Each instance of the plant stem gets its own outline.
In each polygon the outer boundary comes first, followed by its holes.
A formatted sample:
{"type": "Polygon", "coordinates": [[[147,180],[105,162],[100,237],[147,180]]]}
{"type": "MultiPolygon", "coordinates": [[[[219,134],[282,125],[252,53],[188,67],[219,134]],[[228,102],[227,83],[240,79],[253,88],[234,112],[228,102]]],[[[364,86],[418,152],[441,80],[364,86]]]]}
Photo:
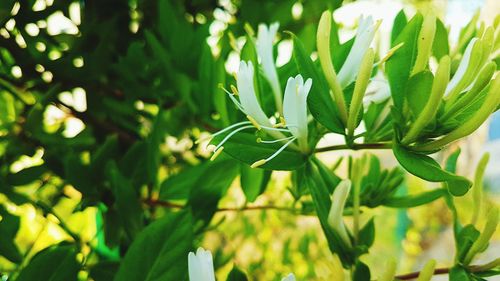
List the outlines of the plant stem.
{"type": "MultiPolygon", "coordinates": [[[[259,205],[255,206],[231,207],[217,208],[216,212],[239,211],[265,210],[273,210],[286,211],[294,213],[299,213],[300,211],[299,209],[281,206],[269,205],[259,205]]],[[[181,209],[185,207],[185,205],[173,203],[171,202],[153,199],[146,199],[142,201],[149,206],[159,206],[167,208],[177,209],[181,209]]]]}
{"type": "MultiPolygon", "coordinates": [[[[395,276],[395,279],[400,280],[410,280],[418,278],[418,277],[420,274],[420,272],[414,272],[410,273],[401,275],[395,276]]],[[[450,268],[437,268],[439,269],[435,269],[433,275],[449,274],[450,268]]]]}
{"type": "MultiPolygon", "coordinates": [[[[477,265],[469,266],[468,269],[471,272],[483,272],[491,269],[496,267],[500,265],[500,258],[498,258],[486,264],[482,265],[477,265]]],[[[420,274],[420,271],[416,272],[414,272],[395,276],[395,279],[400,280],[410,280],[418,278],[420,274]]],[[[447,274],[450,272],[450,268],[438,268],[434,270],[433,275],[440,275],[447,274]]]]}
{"type": "Polygon", "coordinates": [[[373,149],[392,149],[392,143],[388,142],[384,143],[369,143],[357,144],[355,143],[351,145],[344,144],[340,145],[335,145],[324,147],[318,148],[313,152],[317,153],[340,150],[352,150],[373,149]]]}

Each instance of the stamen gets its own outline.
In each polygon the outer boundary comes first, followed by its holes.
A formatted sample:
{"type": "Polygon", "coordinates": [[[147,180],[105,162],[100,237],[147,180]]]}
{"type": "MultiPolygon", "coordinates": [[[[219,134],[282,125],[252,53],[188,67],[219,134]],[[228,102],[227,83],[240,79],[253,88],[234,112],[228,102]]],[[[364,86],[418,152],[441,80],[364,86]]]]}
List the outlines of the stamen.
{"type": "Polygon", "coordinates": [[[224,147],[220,147],[219,149],[215,150],[214,154],[211,156],[210,161],[214,161],[221,153],[223,151],[224,147]]]}
{"type": "Polygon", "coordinates": [[[248,119],[253,125],[255,127],[259,130],[261,129],[261,125],[252,117],[249,115],[246,116],[248,119]]]}
{"type": "MultiPolygon", "coordinates": [[[[290,130],[288,129],[284,129],[271,127],[265,126],[260,125],[260,127],[265,129],[273,131],[286,132],[290,132],[290,130]]],[[[288,124],[287,126],[289,126],[288,124]]]]}
{"type": "Polygon", "coordinates": [[[225,128],[219,131],[204,138],[199,139],[195,141],[195,144],[211,139],[214,137],[234,128],[245,124],[250,124],[250,122],[248,121],[241,121],[243,122],[239,122],[225,128]]]}
{"type": "Polygon", "coordinates": [[[260,159],[262,160],[259,160],[253,163],[250,167],[252,168],[256,168],[261,166],[267,163],[268,162],[264,159],[260,159]]]}
{"type": "Polygon", "coordinates": [[[237,129],[232,132],[225,137],[217,146],[214,151],[216,152],[225,142],[235,134],[239,132],[240,131],[247,129],[254,128],[253,126],[247,125],[249,126],[244,126],[237,129]]]}
{"type": "Polygon", "coordinates": [[[293,136],[289,136],[291,137],[287,137],[275,140],[263,140],[260,138],[257,139],[257,142],[260,143],[266,143],[268,144],[275,143],[283,141],[293,139],[291,138],[296,138],[293,136]]]}
{"type": "Polygon", "coordinates": [[[230,85],[231,90],[234,95],[238,96],[238,90],[237,89],[234,85],[230,85]]]}
{"type": "Polygon", "coordinates": [[[273,154],[269,157],[268,158],[259,160],[255,162],[250,166],[253,168],[255,168],[263,165],[274,158],[280,153],[290,144],[297,138],[295,137],[293,137],[279,149],[273,154]]]}

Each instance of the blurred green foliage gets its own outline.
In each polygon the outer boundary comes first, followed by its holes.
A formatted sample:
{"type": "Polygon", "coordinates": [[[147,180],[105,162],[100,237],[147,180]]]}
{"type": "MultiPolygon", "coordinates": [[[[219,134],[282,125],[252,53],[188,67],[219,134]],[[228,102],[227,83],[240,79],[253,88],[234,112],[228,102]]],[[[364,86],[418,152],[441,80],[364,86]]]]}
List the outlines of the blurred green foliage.
{"type": "MultiPolygon", "coordinates": [[[[77,1],[9,0],[0,2],[0,272],[4,280],[188,280],[187,253],[201,244],[213,251],[219,279],[243,280],[246,271],[251,280],[278,280],[290,271],[303,279],[332,278],[333,252],[339,256],[345,268],[353,268],[356,280],[367,280],[382,273],[386,262],[377,257],[404,251],[410,265],[402,263],[401,269],[410,270],[412,259],[420,254],[421,245],[412,240],[416,236],[431,237],[453,223],[458,244],[468,241],[459,251],[467,254],[480,232],[471,225],[461,227],[458,215],[441,218],[433,214],[415,215],[423,206],[410,211],[398,210],[430,204],[430,210],[449,208],[456,212],[452,195],[464,195],[472,182],[454,173],[459,151],[444,170],[433,158],[396,143],[392,149],[403,168],[425,180],[443,182],[440,188],[427,189],[422,181],[413,177],[407,183],[401,167],[387,169],[377,156],[367,154],[361,158],[336,157],[337,164],[287,149],[264,169],[252,169],[247,165],[280,148],[279,143],[262,148],[256,143],[254,134],[238,134],[224,146],[227,153],[210,162],[205,142],[194,142],[243,119],[221,88],[228,88],[236,82],[229,70],[231,59],[235,54],[258,65],[255,47],[249,38],[260,23],[280,22],[280,30],[290,31],[292,35],[281,33],[278,41],[293,44],[293,57],[277,70],[282,86],[288,77],[299,73],[314,79],[313,93],[308,102],[314,121],[310,142],[315,145],[327,131],[346,134],[329,95],[328,86],[312,53],[316,50],[316,30],[322,12],[340,7],[343,1],[271,1],[83,0],[77,1]],[[364,219],[356,247],[347,247],[327,223],[331,202],[330,196],[342,178],[359,179],[359,203],[352,194],[347,200],[345,214],[351,216],[357,203],[363,207],[364,219]],[[431,218],[432,224],[420,226],[412,216],[431,218]],[[353,170],[358,160],[365,169],[353,170]],[[294,170],[289,173],[272,170],[294,170]]],[[[405,45],[400,53],[387,62],[387,71],[396,107],[381,123],[378,119],[385,105],[370,104],[359,120],[367,124],[366,142],[399,141],[417,117],[404,114],[405,85],[396,82],[409,80],[416,46],[405,45]]],[[[450,132],[473,114],[484,99],[484,94],[471,109],[455,119],[431,123],[418,140],[419,144],[450,132]]],[[[421,14],[409,21],[403,13],[397,17],[392,34],[392,47],[401,41],[415,40],[422,21],[421,14]]],[[[334,24],[332,34],[333,63],[337,71],[345,61],[354,39],[340,43],[337,32],[340,27],[334,24]]],[[[432,55],[438,59],[450,53],[446,29],[439,19],[432,55]]],[[[273,100],[265,95],[270,89],[260,72],[256,76],[261,82],[257,91],[266,113],[273,113],[273,100]]],[[[454,58],[456,62],[473,36],[479,33],[471,20],[461,38],[465,43],[454,58]]],[[[452,273],[476,278],[461,256],[452,273]]],[[[422,82],[423,86],[413,90],[418,94],[429,91],[431,80],[422,82]]],[[[345,89],[351,103],[353,85],[345,89]]],[[[417,95],[414,105],[426,98],[417,95]]]]}

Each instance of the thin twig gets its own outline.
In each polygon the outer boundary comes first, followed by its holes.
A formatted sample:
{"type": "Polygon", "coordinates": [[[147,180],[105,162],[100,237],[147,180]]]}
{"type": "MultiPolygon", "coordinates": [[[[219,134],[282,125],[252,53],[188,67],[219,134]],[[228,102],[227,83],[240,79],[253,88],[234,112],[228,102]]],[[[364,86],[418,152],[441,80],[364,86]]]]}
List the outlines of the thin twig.
{"type": "MultiPolygon", "coordinates": [[[[298,212],[298,210],[294,208],[280,206],[270,205],[258,205],[256,206],[231,207],[217,208],[216,212],[242,211],[263,210],[274,210],[294,212],[298,212]]],[[[184,208],[186,206],[184,205],[170,202],[161,200],[153,199],[146,199],[142,201],[149,206],[159,206],[167,208],[180,209],[184,208]]]]}
{"type": "MultiPolygon", "coordinates": [[[[414,272],[406,274],[395,276],[396,279],[401,280],[411,280],[419,277],[420,271],[418,272],[414,272]]],[[[449,273],[450,269],[448,268],[437,268],[439,269],[435,269],[433,275],[438,275],[445,274],[449,273]]]]}
{"type": "Polygon", "coordinates": [[[393,144],[389,143],[365,143],[363,144],[355,144],[349,145],[345,144],[339,145],[334,145],[325,147],[317,148],[314,153],[319,153],[323,152],[339,150],[351,150],[372,149],[391,149],[393,144]]]}

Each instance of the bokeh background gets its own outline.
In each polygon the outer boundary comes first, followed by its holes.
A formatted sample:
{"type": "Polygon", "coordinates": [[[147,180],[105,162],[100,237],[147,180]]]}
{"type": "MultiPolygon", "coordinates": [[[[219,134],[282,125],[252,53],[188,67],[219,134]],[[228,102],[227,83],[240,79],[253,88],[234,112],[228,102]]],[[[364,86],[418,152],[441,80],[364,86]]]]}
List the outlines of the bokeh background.
{"type": "MultiPolygon", "coordinates": [[[[359,14],[370,15],[383,20],[377,43],[381,53],[388,48],[388,38],[394,16],[403,8],[409,16],[416,11],[437,13],[450,29],[450,43],[456,42],[459,30],[477,14],[480,20],[491,24],[500,11],[500,2],[496,0],[388,1],[229,1],[172,1],[168,7],[155,0],[60,1],[56,0],[33,0],[19,1],[1,0],[0,6],[0,155],[2,159],[0,187],[0,214],[3,220],[14,217],[20,221],[14,240],[24,262],[42,249],[62,241],[75,239],[70,233],[77,234],[83,245],[82,259],[88,259],[89,267],[104,258],[111,266],[119,260],[122,244],[108,241],[121,214],[109,204],[110,193],[97,192],[94,197],[81,194],[105,184],[102,165],[90,171],[73,160],[78,157],[83,163],[94,162],[101,152],[126,167],[149,166],[130,151],[144,143],[156,143],[156,150],[136,150],[147,155],[158,171],[155,180],[158,187],[180,169],[197,164],[210,154],[201,146],[195,146],[194,140],[220,126],[220,120],[194,96],[195,92],[212,91],[210,98],[218,101],[221,91],[209,81],[218,80],[198,71],[208,53],[214,56],[213,67],[229,74],[236,70],[239,58],[232,45],[244,45],[246,23],[255,30],[259,23],[280,22],[280,38],[277,47],[277,66],[285,65],[291,58],[291,40],[281,31],[290,30],[297,34],[312,52],[314,45],[315,26],[323,9],[335,9],[335,19],[342,27],[341,40],[351,37],[359,14]],[[86,183],[84,178],[92,178],[94,182],[86,183]]],[[[278,280],[288,272],[294,272],[300,280],[315,280],[331,273],[331,256],[316,217],[311,213],[312,205],[295,202],[289,190],[294,187],[287,172],[275,172],[264,193],[252,205],[271,208],[239,210],[247,202],[238,180],[234,181],[199,244],[213,253],[218,277],[224,279],[235,263],[255,280],[278,280]]],[[[419,270],[428,259],[435,258],[440,266],[450,266],[453,256],[452,219],[443,199],[431,204],[406,210],[381,207],[370,211],[375,218],[377,232],[373,250],[363,258],[377,276],[389,256],[398,260],[398,274],[419,270]]],[[[460,173],[472,177],[481,154],[488,151],[492,156],[486,174],[484,207],[498,203],[500,195],[500,117],[497,113],[487,125],[457,145],[463,149],[458,168],[460,173]]],[[[3,256],[7,244],[0,248],[0,275],[5,281],[24,266],[3,256]]],[[[404,186],[408,194],[429,189],[432,185],[409,175],[404,186]]],[[[468,195],[457,200],[459,215],[464,222],[470,220],[472,200],[468,195]]],[[[500,235],[497,231],[490,247],[478,261],[489,261],[497,257],[500,250],[500,235]]],[[[150,205],[146,200],[142,206],[148,210],[146,219],[179,207],[175,205],[150,205]]],[[[318,156],[331,166],[349,152],[329,152],[318,156]]],[[[138,192],[147,200],[158,198],[158,191],[145,183],[138,192]]],[[[390,168],[398,164],[390,153],[371,152],[381,156],[383,167],[390,168]]],[[[326,145],[342,142],[333,135],[321,141],[326,145]]],[[[164,196],[174,202],[183,202],[182,196],[175,193],[164,196]]],[[[346,162],[344,158],[337,170],[341,176],[346,174],[346,162]]],[[[86,280],[94,277],[82,270],[79,279],[86,280]]]]}

